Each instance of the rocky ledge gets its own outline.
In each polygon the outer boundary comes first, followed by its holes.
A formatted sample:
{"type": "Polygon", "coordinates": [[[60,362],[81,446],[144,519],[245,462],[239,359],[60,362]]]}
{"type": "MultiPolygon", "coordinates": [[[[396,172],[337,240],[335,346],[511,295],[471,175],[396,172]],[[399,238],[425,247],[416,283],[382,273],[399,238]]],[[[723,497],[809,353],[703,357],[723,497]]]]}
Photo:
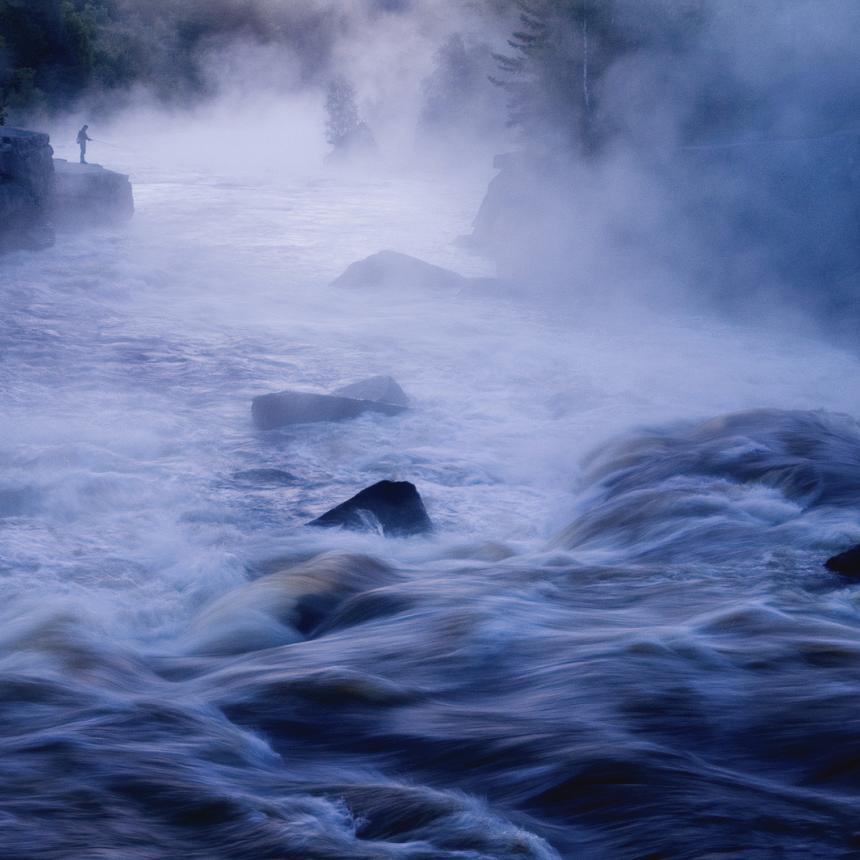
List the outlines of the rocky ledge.
{"type": "Polygon", "coordinates": [[[53,216],[57,227],[66,229],[104,225],[132,218],[134,207],[132,187],[128,176],[108,170],[97,164],[79,164],[60,159],[54,159],[55,179],[53,205],[53,216]]]}
{"type": "Polygon", "coordinates": [[[54,242],[54,228],[63,230],[117,223],[130,218],[134,210],[132,186],[127,176],[107,170],[97,164],[78,164],[54,158],[48,134],[0,126],[0,252],[23,249],[33,250],[49,246],[54,242]]]}

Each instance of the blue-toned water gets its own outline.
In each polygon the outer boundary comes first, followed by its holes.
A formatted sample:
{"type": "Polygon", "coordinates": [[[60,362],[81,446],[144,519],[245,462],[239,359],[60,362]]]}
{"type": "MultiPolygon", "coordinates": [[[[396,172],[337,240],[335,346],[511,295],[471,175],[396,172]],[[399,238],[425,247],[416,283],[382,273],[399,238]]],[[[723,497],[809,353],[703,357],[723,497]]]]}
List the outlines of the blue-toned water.
{"type": "Polygon", "coordinates": [[[65,238],[48,252],[7,256],[0,265],[0,855],[4,860],[214,858],[505,860],[509,858],[834,858],[860,855],[856,810],[860,756],[860,591],[820,567],[826,557],[860,540],[860,447],[858,366],[854,354],[752,320],[738,324],[620,307],[603,316],[486,295],[345,293],[326,286],[351,261],[389,246],[477,276],[490,270],[452,244],[468,227],[488,178],[392,174],[255,177],[150,166],[136,170],[137,216],[130,227],[65,238]],[[259,433],[250,425],[250,398],[285,386],[325,391],[376,373],[392,373],[415,401],[409,414],[259,433]],[[434,537],[406,540],[306,530],[302,523],[384,477],[414,481],[438,527],[434,537]]]}

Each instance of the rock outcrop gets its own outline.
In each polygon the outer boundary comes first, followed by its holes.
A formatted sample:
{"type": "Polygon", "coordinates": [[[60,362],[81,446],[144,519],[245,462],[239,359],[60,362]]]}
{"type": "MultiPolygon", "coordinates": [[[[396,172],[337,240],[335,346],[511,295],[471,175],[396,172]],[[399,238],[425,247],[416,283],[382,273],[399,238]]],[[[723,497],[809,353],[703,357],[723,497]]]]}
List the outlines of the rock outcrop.
{"type": "Polygon", "coordinates": [[[842,553],[832,557],[825,562],[825,567],[832,572],[854,578],[860,578],[860,544],[842,553]]]}
{"type": "Polygon", "coordinates": [[[392,377],[385,375],[379,375],[334,390],[333,394],[337,396],[360,399],[392,404],[403,407],[407,407],[410,401],[408,396],[397,382],[392,377]]]}
{"type": "Polygon", "coordinates": [[[518,152],[496,157],[497,175],[492,179],[469,236],[462,243],[492,258],[500,271],[517,283],[528,283],[530,292],[544,290],[569,296],[574,283],[579,297],[602,299],[614,284],[637,284],[636,289],[660,290],[667,273],[697,285],[697,295],[715,298],[723,307],[746,303],[761,285],[767,297],[776,289],[812,315],[839,321],[852,338],[859,317],[856,297],[860,281],[860,135],[848,132],[803,139],[744,139],[680,146],[660,159],[652,159],[643,148],[640,161],[609,157],[589,163],[568,158],[563,152],[518,152]],[[619,194],[619,179],[638,192],[619,194]]]}
{"type": "Polygon", "coordinates": [[[546,186],[544,179],[545,166],[532,161],[522,153],[507,153],[498,155],[494,159],[494,168],[500,171],[490,182],[478,212],[473,222],[473,232],[461,240],[465,245],[489,252],[498,250],[499,246],[519,236],[525,226],[523,218],[527,212],[530,217],[535,206],[536,198],[546,186]]]}
{"type": "Polygon", "coordinates": [[[53,232],[48,224],[54,178],[52,158],[53,154],[48,135],[3,126],[0,130],[0,252],[19,249],[38,249],[53,244],[53,232]]]}
{"type": "Polygon", "coordinates": [[[54,240],[54,228],[67,229],[113,224],[129,219],[134,211],[132,187],[127,176],[107,170],[97,164],[78,164],[54,158],[48,135],[19,129],[2,127],[0,131],[0,252],[21,249],[39,249],[51,245],[54,240]]]}
{"type": "Polygon", "coordinates": [[[389,250],[385,250],[352,264],[337,278],[332,282],[331,286],[350,289],[371,288],[396,289],[402,291],[419,290],[442,291],[458,291],[469,285],[471,280],[454,272],[405,254],[389,250]]]}
{"type": "Polygon", "coordinates": [[[68,229],[106,225],[130,219],[134,212],[133,191],[128,176],[108,170],[97,164],[79,164],[60,159],[54,159],[55,177],[53,207],[53,218],[58,227],[68,229]]]}
{"type": "Polygon", "coordinates": [[[398,415],[406,408],[396,404],[377,401],[330,395],[287,390],[281,392],[258,396],[252,402],[252,416],[255,426],[261,430],[269,430],[283,426],[324,421],[330,422],[352,419],[369,412],[391,415],[398,415]]]}
{"type": "Polygon", "coordinates": [[[434,529],[422,500],[414,484],[407,482],[381,481],[334,508],[308,524],[315,527],[342,528],[361,531],[380,531],[387,537],[403,537],[429,533],[434,529]]]}

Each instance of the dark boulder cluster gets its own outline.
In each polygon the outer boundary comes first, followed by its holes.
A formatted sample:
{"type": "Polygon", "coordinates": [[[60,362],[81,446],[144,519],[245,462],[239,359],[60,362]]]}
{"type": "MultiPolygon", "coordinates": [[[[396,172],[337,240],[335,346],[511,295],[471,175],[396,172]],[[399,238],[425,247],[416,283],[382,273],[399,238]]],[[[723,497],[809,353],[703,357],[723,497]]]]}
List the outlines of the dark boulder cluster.
{"type": "MultiPolygon", "coordinates": [[[[410,403],[409,397],[392,377],[383,375],[371,377],[339,388],[330,394],[314,393],[290,390],[258,396],[252,402],[252,416],[256,428],[266,431],[285,426],[347,420],[369,413],[393,416],[406,412],[410,403]]],[[[388,537],[402,537],[432,532],[433,527],[416,487],[408,482],[381,481],[359,493],[311,522],[311,526],[364,531],[377,531],[388,537]]],[[[247,470],[240,475],[244,478],[265,476],[270,484],[270,470],[247,470]]]]}

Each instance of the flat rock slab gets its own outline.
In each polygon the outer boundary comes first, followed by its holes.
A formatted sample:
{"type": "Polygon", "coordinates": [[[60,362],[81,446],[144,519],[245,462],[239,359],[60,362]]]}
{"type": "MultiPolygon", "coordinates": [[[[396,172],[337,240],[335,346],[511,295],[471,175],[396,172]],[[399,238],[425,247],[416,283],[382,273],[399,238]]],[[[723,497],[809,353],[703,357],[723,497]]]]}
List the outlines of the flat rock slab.
{"type": "Polygon", "coordinates": [[[387,403],[405,407],[409,405],[410,399],[398,383],[391,376],[379,375],[337,389],[332,393],[337,396],[387,403]]]}
{"type": "Polygon", "coordinates": [[[307,524],[314,527],[342,528],[359,531],[376,531],[380,529],[386,537],[404,537],[432,532],[433,526],[422,500],[414,484],[407,482],[380,481],[307,524]]]}
{"type": "Polygon", "coordinates": [[[293,391],[284,391],[255,397],[252,403],[252,416],[255,426],[261,430],[268,430],[283,426],[324,421],[338,421],[356,418],[365,413],[379,413],[391,416],[405,412],[405,407],[395,404],[348,397],[293,391]]]}
{"type": "Polygon", "coordinates": [[[133,190],[127,175],[108,170],[97,164],[82,164],[54,158],[55,179],[53,217],[59,227],[74,228],[111,224],[131,218],[134,212],[133,190]]]}
{"type": "Polygon", "coordinates": [[[860,544],[842,553],[830,558],[825,564],[825,567],[832,572],[855,578],[860,578],[860,544]]]}

